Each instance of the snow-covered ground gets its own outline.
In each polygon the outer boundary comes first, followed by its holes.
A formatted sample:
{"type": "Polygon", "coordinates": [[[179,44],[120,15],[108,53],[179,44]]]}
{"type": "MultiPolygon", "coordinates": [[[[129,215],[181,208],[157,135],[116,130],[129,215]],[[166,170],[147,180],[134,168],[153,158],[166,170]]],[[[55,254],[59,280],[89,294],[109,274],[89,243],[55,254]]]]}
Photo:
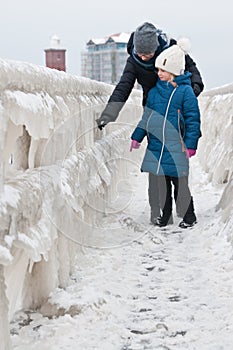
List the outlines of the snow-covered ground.
{"type": "Polygon", "coordinates": [[[161,229],[149,225],[149,209],[147,201],[147,174],[141,174],[137,162],[132,162],[128,175],[118,188],[118,206],[120,201],[125,208],[120,214],[115,212],[102,219],[107,228],[100,242],[96,241],[97,227],[93,228],[93,245],[82,247],[72,278],[72,282],[67,288],[54,290],[46,304],[37,312],[25,310],[17,314],[11,325],[13,350],[69,350],[73,349],[102,350],[140,350],[149,349],[172,350],[176,349],[205,350],[231,350],[233,337],[233,272],[232,247],[222,232],[223,224],[220,211],[216,211],[216,207],[226,184],[212,186],[199,164],[198,157],[191,159],[190,183],[195,203],[198,223],[193,229],[181,230],[177,227],[179,220],[175,215],[175,223],[167,229],[161,229]]]}

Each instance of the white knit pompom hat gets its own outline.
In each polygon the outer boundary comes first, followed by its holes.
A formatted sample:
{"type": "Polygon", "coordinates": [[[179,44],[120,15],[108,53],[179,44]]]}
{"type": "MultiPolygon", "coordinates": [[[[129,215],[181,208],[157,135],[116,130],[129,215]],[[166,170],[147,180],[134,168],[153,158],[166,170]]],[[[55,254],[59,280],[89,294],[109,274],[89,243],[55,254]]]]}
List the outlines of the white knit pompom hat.
{"type": "Polygon", "coordinates": [[[156,59],[155,63],[155,67],[171,73],[177,76],[183,74],[185,69],[185,54],[187,54],[190,49],[190,42],[188,38],[182,38],[177,40],[177,44],[170,47],[164,50],[156,59]]]}

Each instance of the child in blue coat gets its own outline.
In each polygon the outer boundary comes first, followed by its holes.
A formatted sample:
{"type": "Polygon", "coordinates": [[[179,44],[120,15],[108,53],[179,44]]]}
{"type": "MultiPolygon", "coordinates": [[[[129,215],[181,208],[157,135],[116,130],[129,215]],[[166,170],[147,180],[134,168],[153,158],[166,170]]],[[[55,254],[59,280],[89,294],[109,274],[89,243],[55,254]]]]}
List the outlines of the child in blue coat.
{"type": "Polygon", "coordinates": [[[191,86],[190,73],[184,71],[185,67],[185,54],[187,53],[188,39],[179,39],[176,44],[170,47],[162,52],[157,58],[155,62],[155,66],[158,70],[159,79],[155,86],[150,90],[143,115],[132,135],[131,149],[138,148],[144,137],[147,136],[148,144],[141,168],[142,172],[149,172],[152,176],[156,176],[159,184],[159,194],[162,211],[160,216],[154,221],[154,225],[163,226],[173,222],[172,215],[172,183],[174,187],[175,200],[179,202],[180,206],[180,214],[183,218],[179,225],[182,228],[192,227],[197,221],[194,209],[193,199],[188,185],[189,163],[189,157],[195,155],[200,135],[200,113],[197,99],[191,86]]]}

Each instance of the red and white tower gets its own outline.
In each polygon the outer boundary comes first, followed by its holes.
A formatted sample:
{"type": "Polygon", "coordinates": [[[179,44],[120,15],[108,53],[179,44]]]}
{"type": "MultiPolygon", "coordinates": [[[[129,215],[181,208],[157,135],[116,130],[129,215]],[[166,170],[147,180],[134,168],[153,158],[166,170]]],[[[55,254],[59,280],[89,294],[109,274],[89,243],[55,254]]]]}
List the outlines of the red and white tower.
{"type": "Polygon", "coordinates": [[[60,71],[66,71],[66,67],[65,56],[66,49],[61,48],[60,45],[60,39],[55,35],[54,34],[51,38],[50,44],[50,48],[43,50],[45,51],[46,67],[47,67],[59,70],[60,71]]]}

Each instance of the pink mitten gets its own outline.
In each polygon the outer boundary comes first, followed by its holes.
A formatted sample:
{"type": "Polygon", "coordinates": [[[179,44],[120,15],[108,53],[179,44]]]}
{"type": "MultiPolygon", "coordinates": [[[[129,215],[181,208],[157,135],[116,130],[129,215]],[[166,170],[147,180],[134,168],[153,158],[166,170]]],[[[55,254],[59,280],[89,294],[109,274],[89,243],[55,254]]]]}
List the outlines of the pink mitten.
{"type": "Polygon", "coordinates": [[[192,149],[186,149],[186,157],[187,159],[190,158],[196,154],[196,150],[192,149]]]}
{"type": "Polygon", "coordinates": [[[139,141],[133,140],[132,140],[130,148],[130,152],[134,149],[138,149],[140,147],[140,143],[137,142],[139,141]]]}

